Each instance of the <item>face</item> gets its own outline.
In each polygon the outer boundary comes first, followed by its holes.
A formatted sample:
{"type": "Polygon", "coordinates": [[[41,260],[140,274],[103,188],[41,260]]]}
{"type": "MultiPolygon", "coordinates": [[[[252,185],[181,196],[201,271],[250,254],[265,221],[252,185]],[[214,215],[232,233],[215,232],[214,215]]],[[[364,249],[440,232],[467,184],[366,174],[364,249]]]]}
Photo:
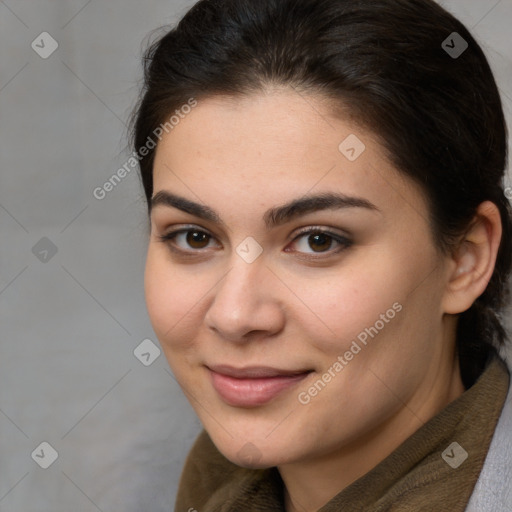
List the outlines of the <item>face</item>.
{"type": "Polygon", "coordinates": [[[326,102],[315,96],[303,96],[287,89],[232,100],[226,97],[204,99],[159,142],[155,157],[153,202],[145,281],[147,306],[151,321],[172,371],[218,449],[235,464],[254,467],[277,466],[320,457],[350,447],[395,418],[418,422],[435,382],[435,375],[447,351],[440,305],[446,279],[445,266],[431,239],[426,201],[420,189],[392,167],[375,137],[349,120],[334,117],[326,102]]]}

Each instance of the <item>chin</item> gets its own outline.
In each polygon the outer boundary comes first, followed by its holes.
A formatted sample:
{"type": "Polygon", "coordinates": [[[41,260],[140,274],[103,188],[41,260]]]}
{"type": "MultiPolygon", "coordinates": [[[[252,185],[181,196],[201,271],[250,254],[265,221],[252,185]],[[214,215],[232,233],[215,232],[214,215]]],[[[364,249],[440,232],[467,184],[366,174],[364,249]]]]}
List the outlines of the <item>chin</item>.
{"type": "Polygon", "coordinates": [[[222,440],[219,444],[215,436],[210,435],[213,442],[224,457],[234,464],[243,468],[252,469],[265,469],[276,466],[284,461],[284,458],[277,447],[270,445],[264,446],[257,441],[249,441],[244,440],[239,437],[235,440],[231,438],[222,440]]]}
{"type": "Polygon", "coordinates": [[[232,454],[227,454],[231,457],[226,456],[226,458],[235,464],[243,468],[252,469],[266,469],[276,465],[273,461],[268,459],[253,443],[247,442],[236,452],[232,454]]]}

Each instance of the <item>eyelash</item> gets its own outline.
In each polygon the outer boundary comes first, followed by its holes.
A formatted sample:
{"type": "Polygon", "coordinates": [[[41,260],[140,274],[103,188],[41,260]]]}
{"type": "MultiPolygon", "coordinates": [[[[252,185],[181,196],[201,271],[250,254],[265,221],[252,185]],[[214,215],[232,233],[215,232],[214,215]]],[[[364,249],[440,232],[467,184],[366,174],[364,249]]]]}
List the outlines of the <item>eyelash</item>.
{"type": "MultiPolygon", "coordinates": [[[[290,243],[293,243],[300,239],[309,235],[320,234],[325,235],[341,246],[336,249],[330,249],[316,253],[305,253],[298,251],[301,254],[307,254],[307,256],[303,256],[305,259],[316,260],[322,259],[339,253],[352,246],[353,242],[344,236],[331,232],[320,227],[309,227],[301,230],[293,239],[290,243]],[[318,253],[318,257],[313,255],[318,253]]],[[[192,225],[187,227],[172,231],[163,235],[158,235],[157,238],[162,242],[167,244],[171,251],[184,255],[196,256],[207,248],[186,250],[178,248],[174,245],[174,241],[177,236],[184,233],[195,232],[207,235],[210,239],[215,238],[207,232],[192,225]]]]}

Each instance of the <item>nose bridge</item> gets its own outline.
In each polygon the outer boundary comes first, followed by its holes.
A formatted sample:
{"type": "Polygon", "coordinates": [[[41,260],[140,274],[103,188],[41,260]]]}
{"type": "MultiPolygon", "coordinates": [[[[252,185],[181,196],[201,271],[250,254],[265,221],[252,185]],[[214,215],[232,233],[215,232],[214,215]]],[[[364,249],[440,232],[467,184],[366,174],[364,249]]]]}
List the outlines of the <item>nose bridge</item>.
{"type": "Polygon", "coordinates": [[[263,273],[265,270],[265,264],[262,257],[249,263],[242,258],[238,253],[234,252],[230,261],[230,270],[220,282],[215,295],[217,302],[222,302],[228,305],[232,308],[241,310],[255,306],[259,299],[263,278],[263,273]]]}
{"type": "Polygon", "coordinates": [[[240,339],[247,333],[251,331],[273,330],[280,322],[280,318],[278,302],[274,294],[268,285],[268,277],[264,274],[269,273],[264,259],[260,256],[248,262],[243,256],[233,251],[229,270],[215,288],[213,300],[204,318],[208,326],[218,331],[220,335],[228,339],[240,339]]]}

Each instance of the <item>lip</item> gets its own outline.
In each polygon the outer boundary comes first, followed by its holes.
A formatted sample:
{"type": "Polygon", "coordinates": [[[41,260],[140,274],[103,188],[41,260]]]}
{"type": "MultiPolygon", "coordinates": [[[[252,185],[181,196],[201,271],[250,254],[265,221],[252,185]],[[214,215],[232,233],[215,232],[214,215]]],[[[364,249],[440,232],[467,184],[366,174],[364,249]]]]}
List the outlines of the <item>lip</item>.
{"type": "Polygon", "coordinates": [[[230,405],[240,407],[256,407],[267,403],[283,392],[301,381],[309,375],[312,370],[289,370],[258,366],[239,368],[226,365],[207,366],[210,373],[212,385],[223,401],[230,405]]]}

